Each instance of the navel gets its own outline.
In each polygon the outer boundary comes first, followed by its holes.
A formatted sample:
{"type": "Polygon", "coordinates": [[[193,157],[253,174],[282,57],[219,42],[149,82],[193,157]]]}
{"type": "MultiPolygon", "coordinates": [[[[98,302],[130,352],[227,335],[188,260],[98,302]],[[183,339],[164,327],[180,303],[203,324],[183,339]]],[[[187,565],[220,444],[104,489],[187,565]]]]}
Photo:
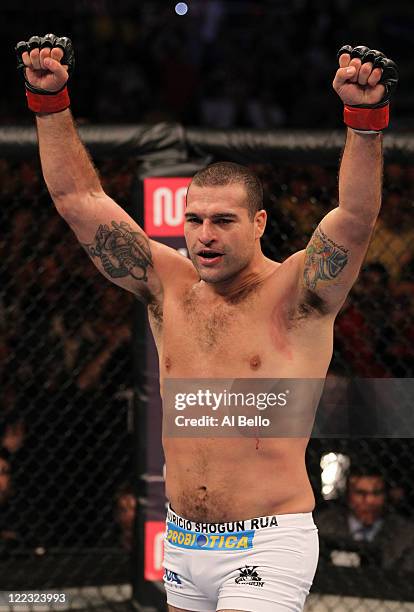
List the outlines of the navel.
{"type": "Polygon", "coordinates": [[[256,370],[260,368],[261,366],[261,360],[259,355],[255,355],[251,357],[250,361],[250,365],[251,369],[256,370]]]}
{"type": "Polygon", "coordinates": [[[171,361],[170,357],[167,356],[165,359],[165,368],[168,372],[171,368],[171,361]]]}
{"type": "Polygon", "coordinates": [[[198,487],[198,490],[200,497],[204,497],[207,496],[207,487],[205,486],[202,486],[198,487]]]}

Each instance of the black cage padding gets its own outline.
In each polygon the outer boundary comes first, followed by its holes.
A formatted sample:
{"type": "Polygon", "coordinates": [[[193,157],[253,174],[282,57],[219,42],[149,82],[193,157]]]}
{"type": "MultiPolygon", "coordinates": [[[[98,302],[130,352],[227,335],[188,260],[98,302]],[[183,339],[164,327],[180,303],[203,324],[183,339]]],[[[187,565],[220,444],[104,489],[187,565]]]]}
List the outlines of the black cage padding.
{"type": "MultiPolygon", "coordinates": [[[[161,159],[165,162],[178,163],[196,157],[211,157],[245,163],[310,163],[314,162],[328,164],[336,163],[344,145],[345,130],[329,131],[231,129],[225,130],[185,127],[176,123],[160,123],[152,125],[82,125],[78,127],[81,138],[94,158],[115,157],[137,157],[147,161],[161,159]]],[[[37,141],[35,127],[10,126],[0,128],[0,149],[8,159],[20,159],[37,153],[37,141]]],[[[414,133],[401,134],[385,133],[384,144],[384,154],[386,159],[408,162],[414,160],[414,133]]]]}

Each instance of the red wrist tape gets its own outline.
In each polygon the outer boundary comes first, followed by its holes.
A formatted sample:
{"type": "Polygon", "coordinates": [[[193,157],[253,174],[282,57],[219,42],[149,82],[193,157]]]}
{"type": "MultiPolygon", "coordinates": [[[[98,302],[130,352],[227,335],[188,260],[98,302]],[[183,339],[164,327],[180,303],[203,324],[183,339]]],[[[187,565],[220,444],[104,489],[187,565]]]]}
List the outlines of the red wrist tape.
{"type": "Polygon", "coordinates": [[[70,106],[70,100],[67,88],[66,86],[63,90],[55,94],[47,95],[33,93],[26,89],[27,100],[29,109],[36,113],[56,113],[64,110],[70,106]]]}
{"type": "Polygon", "coordinates": [[[344,108],[344,121],[347,126],[354,129],[371,131],[380,131],[387,127],[389,123],[389,103],[388,105],[378,108],[361,108],[345,105],[344,108]]]}

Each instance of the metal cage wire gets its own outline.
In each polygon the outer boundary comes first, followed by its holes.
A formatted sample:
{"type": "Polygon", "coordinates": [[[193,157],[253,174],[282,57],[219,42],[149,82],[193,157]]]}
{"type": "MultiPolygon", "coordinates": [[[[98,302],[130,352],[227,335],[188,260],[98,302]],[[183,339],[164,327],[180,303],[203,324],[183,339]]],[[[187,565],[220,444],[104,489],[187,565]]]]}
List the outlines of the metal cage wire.
{"type": "MultiPolygon", "coordinates": [[[[133,377],[132,348],[135,302],[133,296],[115,287],[100,275],[55,210],[43,183],[38,160],[33,157],[33,133],[23,154],[18,129],[14,144],[9,136],[0,148],[1,204],[0,275],[0,374],[2,392],[0,402],[1,467],[8,481],[0,492],[0,523],[1,589],[70,589],[77,606],[86,607],[131,597],[121,589],[132,582],[135,541],[125,531],[128,495],[134,496],[134,433],[130,428],[133,393],[137,384],[133,377]],[[8,153],[12,146],[18,154],[14,160],[8,153]],[[99,588],[91,594],[90,585],[99,588]]],[[[339,376],[413,378],[414,243],[409,221],[414,193],[414,166],[409,147],[400,149],[401,162],[391,158],[385,167],[383,212],[361,274],[338,318],[335,328],[335,349],[330,372],[339,376]]],[[[269,221],[263,242],[265,254],[280,261],[304,246],[322,216],[337,204],[336,166],[323,155],[318,160],[318,150],[331,140],[327,134],[310,161],[301,144],[296,164],[294,147],[289,149],[289,164],[261,163],[259,143],[250,164],[263,181],[269,221]]],[[[367,459],[380,465],[394,491],[395,510],[409,518],[413,512],[412,440],[313,440],[309,443],[308,466],[319,505],[324,503],[320,460],[330,452],[359,462],[367,459]]],[[[106,191],[134,217],[133,185],[137,169],[136,144],[116,149],[117,139],[103,135],[109,150],[99,150],[97,165],[106,191]]],[[[314,592],[307,605],[309,610],[345,610],[364,605],[362,599],[348,599],[353,584],[339,585],[335,597],[314,592]]],[[[228,160],[232,157],[231,142],[208,145],[197,132],[193,149],[215,161],[222,152],[228,160]]],[[[171,132],[169,140],[165,135],[160,148],[175,147],[176,164],[185,163],[186,155],[177,155],[177,140],[171,132]]],[[[157,151],[144,142],[148,157],[139,162],[157,166],[157,151]]],[[[247,154],[236,149],[235,161],[249,161],[247,154]]],[[[385,604],[379,600],[368,609],[381,610],[385,604]]],[[[405,603],[393,604],[395,610],[405,610],[405,603]]]]}

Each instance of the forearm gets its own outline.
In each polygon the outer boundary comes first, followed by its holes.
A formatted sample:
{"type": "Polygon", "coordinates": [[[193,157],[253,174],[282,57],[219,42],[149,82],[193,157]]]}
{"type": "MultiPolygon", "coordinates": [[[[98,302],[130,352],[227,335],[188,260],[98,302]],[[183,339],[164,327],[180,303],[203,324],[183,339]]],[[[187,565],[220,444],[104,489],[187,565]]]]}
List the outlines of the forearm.
{"type": "Polygon", "coordinates": [[[44,178],[50,194],[56,205],[63,203],[67,200],[76,200],[81,195],[98,193],[102,191],[98,175],[88,154],[78,135],[70,110],[68,109],[59,113],[36,115],[36,120],[42,169],[44,178]]]}
{"type": "Polygon", "coordinates": [[[380,210],[381,202],[383,165],[382,150],[382,134],[372,134],[362,135],[348,128],[347,138],[340,169],[339,180],[339,208],[354,216],[356,221],[369,225],[374,223],[380,210]]]}

